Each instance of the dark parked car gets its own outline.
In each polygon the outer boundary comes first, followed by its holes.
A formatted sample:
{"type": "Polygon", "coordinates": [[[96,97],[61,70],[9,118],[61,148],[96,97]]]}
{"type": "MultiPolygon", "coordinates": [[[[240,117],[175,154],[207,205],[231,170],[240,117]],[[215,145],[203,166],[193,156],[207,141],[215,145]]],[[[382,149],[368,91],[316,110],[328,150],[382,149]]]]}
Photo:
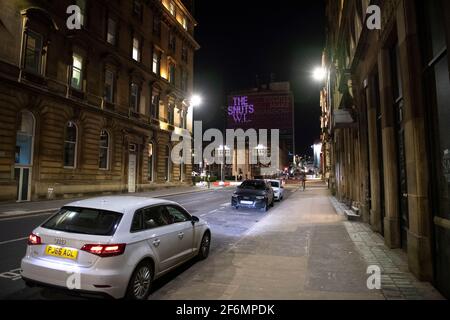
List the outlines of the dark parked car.
{"type": "Polygon", "coordinates": [[[240,185],[232,196],[232,202],[231,204],[233,208],[238,209],[241,207],[246,208],[250,208],[259,209],[263,211],[268,211],[269,207],[273,207],[274,203],[274,192],[270,184],[263,180],[246,180],[240,185]]]}

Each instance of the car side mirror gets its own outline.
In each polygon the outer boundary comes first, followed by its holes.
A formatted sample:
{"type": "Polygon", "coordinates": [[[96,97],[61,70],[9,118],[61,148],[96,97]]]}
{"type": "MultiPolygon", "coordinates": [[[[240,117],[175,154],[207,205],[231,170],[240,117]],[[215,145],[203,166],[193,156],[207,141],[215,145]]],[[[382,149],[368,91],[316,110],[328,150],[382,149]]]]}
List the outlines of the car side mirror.
{"type": "Polygon", "coordinates": [[[200,219],[198,217],[194,216],[193,215],[191,220],[192,224],[195,224],[200,222],[200,219]]]}

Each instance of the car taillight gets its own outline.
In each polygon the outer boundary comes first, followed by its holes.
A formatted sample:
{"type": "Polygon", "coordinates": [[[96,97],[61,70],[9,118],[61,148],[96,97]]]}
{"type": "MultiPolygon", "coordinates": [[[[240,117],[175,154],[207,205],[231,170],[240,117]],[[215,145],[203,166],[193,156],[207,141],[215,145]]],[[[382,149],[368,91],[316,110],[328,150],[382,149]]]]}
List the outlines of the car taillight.
{"type": "Polygon", "coordinates": [[[28,245],[38,245],[42,244],[42,239],[38,236],[32,233],[32,234],[29,235],[28,240],[28,245]]]}
{"type": "Polygon", "coordinates": [[[83,246],[81,250],[98,256],[101,257],[109,257],[118,256],[123,254],[125,250],[126,244],[87,244],[83,246]]]}

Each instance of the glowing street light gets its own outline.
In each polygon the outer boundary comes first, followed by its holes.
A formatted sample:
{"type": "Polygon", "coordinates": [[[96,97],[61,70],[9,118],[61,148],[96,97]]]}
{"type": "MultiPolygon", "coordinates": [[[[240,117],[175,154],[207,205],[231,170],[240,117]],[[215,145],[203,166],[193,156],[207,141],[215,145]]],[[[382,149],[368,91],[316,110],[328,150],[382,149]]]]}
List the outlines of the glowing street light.
{"type": "Polygon", "coordinates": [[[197,107],[201,105],[203,100],[201,96],[197,95],[193,95],[190,100],[190,105],[193,107],[197,107]]]}
{"type": "Polygon", "coordinates": [[[313,70],[313,74],[312,75],[314,80],[318,82],[324,81],[326,79],[327,75],[327,71],[326,69],[321,67],[318,67],[313,70]]]}

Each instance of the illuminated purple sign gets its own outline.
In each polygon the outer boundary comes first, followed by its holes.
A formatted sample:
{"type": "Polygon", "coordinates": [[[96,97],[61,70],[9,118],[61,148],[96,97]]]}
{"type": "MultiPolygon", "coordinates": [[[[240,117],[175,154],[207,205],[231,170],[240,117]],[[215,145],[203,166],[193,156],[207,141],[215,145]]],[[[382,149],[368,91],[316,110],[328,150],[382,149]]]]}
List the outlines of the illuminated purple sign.
{"type": "Polygon", "coordinates": [[[244,97],[233,97],[232,102],[233,105],[228,107],[228,115],[231,116],[236,124],[240,124],[252,122],[249,120],[248,116],[254,114],[255,110],[254,105],[248,103],[248,97],[246,96],[244,97]]]}

